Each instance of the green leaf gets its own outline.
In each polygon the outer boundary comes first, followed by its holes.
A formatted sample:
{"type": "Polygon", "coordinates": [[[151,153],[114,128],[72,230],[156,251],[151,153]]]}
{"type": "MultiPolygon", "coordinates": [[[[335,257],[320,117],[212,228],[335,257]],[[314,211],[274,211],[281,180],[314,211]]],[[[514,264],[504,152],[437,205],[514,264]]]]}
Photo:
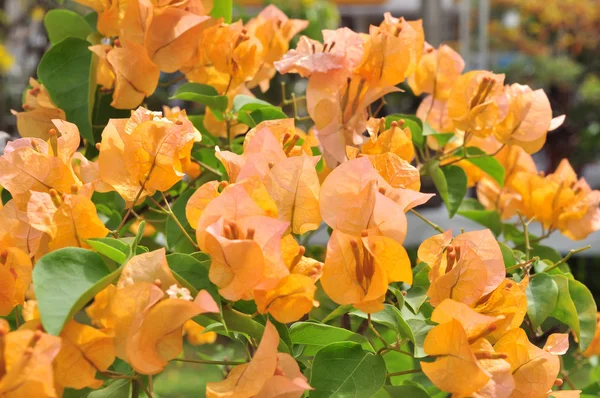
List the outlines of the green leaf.
{"type": "Polygon", "coordinates": [[[238,121],[249,126],[250,128],[254,127],[263,121],[269,120],[285,119],[289,117],[284,113],[280,107],[276,107],[271,105],[256,108],[255,104],[248,104],[241,108],[238,114],[238,121]]]}
{"type": "Polygon", "coordinates": [[[558,286],[548,274],[542,273],[531,279],[526,289],[527,305],[527,312],[528,316],[531,321],[534,328],[539,327],[550,315],[553,311],[558,299],[558,286]]]}
{"type": "Polygon", "coordinates": [[[413,269],[413,283],[404,298],[405,302],[410,306],[414,313],[418,313],[422,304],[426,301],[427,297],[426,293],[430,285],[428,275],[431,268],[426,263],[421,263],[413,269]]]}
{"type": "Polygon", "coordinates": [[[580,333],[578,334],[578,338],[581,351],[587,350],[593,339],[596,331],[597,324],[596,311],[596,304],[593,295],[585,285],[576,280],[570,279],[569,282],[569,292],[576,309],[580,327],[580,333]]]}
{"type": "Polygon", "coordinates": [[[131,389],[131,381],[126,379],[118,379],[101,389],[89,393],[88,398],[129,398],[131,389]]]}
{"type": "MultiPolygon", "coordinates": [[[[571,328],[571,329],[578,339],[580,335],[580,324],[577,312],[577,309],[570,295],[569,280],[566,276],[560,275],[552,275],[550,276],[557,286],[558,290],[558,297],[554,309],[550,315],[571,328]]],[[[535,279],[539,278],[541,274],[533,278],[535,279]]]]}
{"type": "Polygon", "coordinates": [[[502,224],[500,215],[497,211],[491,210],[486,210],[480,202],[472,198],[465,198],[458,209],[457,214],[476,222],[488,228],[497,236],[502,232],[502,224]]]}
{"type": "Polygon", "coordinates": [[[430,398],[429,394],[423,389],[414,385],[404,384],[406,385],[394,386],[385,386],[384,389],[389,395],[390,398],[403,398],[407,397],[414,398],[430,398]]]}
{"type": "Polygon", "coordinates": [[[176,274],[176,278],[180,277],[183,282],[185,282],[185,287],[191,290],[194,294],[203,289],[208,291],[219,304],[220,301],[216,286],[210,282],[209,275],[210,259],[202,261],[188,254],[178,253],[173,253],[166,256],[170,269],[176,274]]]}
{"type": "Polygon", "coordinates": [[[456,213],[467,193],[467,176],[463,169],[457,166],[449,165],[441,168],[447,184],[447,194],[446,198],[442,197],[445,203],[449,213],[449,217],[452,218],[456,213]]]}
{"type": "Polygon", "coordinates": [[[48,91],[51,98],[56,105],[65,111],[67,120],[77,125],[83,138],[95,145],[92,129],[91,118],[96,87],[95,76],[95,69],[91,52],[88,48],[90,43],[82,39],[69,37],[52,47],[45,53],[40,62],[37,70],[39,78],[48,91]]]}
{"type": "MultiPolygon", "coordinates": [[[[504,180],[505,172],[504,168],[496,158],[488,154],[478,147],[467,147],[466,150],[467,156],[466,160],[479,168],[495,180],[500,186],[504,186],[504,180]]],[[[464,150],[460,149],[456,154],[456,156],[461,157],[465,154],[464,150]]]]}
{"type": "MultiPolygon", "coordinates": [[[[503,226],[503,234],[506,241],[511,241],[517,245],[523,245],[525,242],[525,234],[514,226],[510,224],[506,223],[503,226]]],[[[539,237],[530,233],[529,236],[531,242],[539,237]]]]}
{"type": "Polygon", "coordinates": [[[132,249],[130,245],[118,239],[110,238],[94,238],[86,240],[87,245],[88,244],[99,253],[120,264],[124,264],[129,259],[132,254],[132,249]]]}
{"type": "Polygon", "coordinates": [[[499,245],[502,253],[503,259],[505,265],[505,269],[513,266],[517,264],[516,258],[512,249],[504,243],[500,242],[498,242],[499,245]]]}
{"type": "MultiPolygon", "coordinates": [[[[554,249],[550,247],[536,244],[531,245],[532,251],[531,249],[530,254],[531,258],[536,256],[543,260],[550,260],[553,264],[562,260],[562,256],[554,249]]],[[[524,251],[524,246],[518,248],[522,251],[524,251]]]]}
{"type": "Polygon", "coordinates": [[[42,323],[47,332],[53,335],[59,335],[65,323],[77,312],[81,309],[99,292],[112,282],[120,274],[120,269],[110,273],[103,260],[98,254],[91,251],[79,248],[63,248],[45,255],[37,262],[33,272],[33,281],[42,323]]]}
{"type": "Polygon", "coordinates": [[[421,120],[414,115],[398,114],[393,114],[386,117],[386,129],[389,129],[392,121],[404,120],[404,125],[410,129],[413,143],[420,148],[423,148],[425,141],[423,134],[423,124],[421,120]]]}
{"type": "Polygon", "coordinates": [[[367,339],[363,336],[348,330],[328,325],[309,322],[297,322],[292,325],[290,329],[290,336],[293,344],[306,346],[303,351],[303,355],[308,356],[314,355],[324,347],[334,343],[348,341],[359,343],[365,350],[374,351],[367,339]]]}
{"type": "Polygon", "coordinates": [[[433,326],[425,317],[422,312],[415,314],[413,314],[406,305],[400,311],[403,318],[409,326],[414,337],[414,354],[415,358],[421,358],[427,356],[424,351],[423,346],[426,335],[433,327],[433,326]]]}
{"type": "MultiPolygon", "coordinates": [[[[216,111],[222,113],[226,111],[228,106],[228,97],[220,95],[214,87],[198,83],[185,83],[179,87],[170,99],[177,99],[190,101],[199,103],[209,107],[212,111],[216,111]]],[[[220,1],[215,2],[215,7],[222,2],[220,1]]]]}
{"type": "Polygon", "coordinates": [[[383,387],[386,377],[386,366],[382,357],[365,351],[358,343],[344,342],[329,345],[318,352],[314,359],[309,383],[314,389],[310,394],[311,398],[350,397],[371,398],[383,387]]]}
{"type": "Polygon", "coordinates": [[[341,305],[339,306],[331,312],[320,322],[325,323],[326,323],[343,315],[349,312],[353,309],[353,306],[349,304],[345,304],[347,305],[341,305]]]}
{"type": "MultiPolygon", "coordinates": [[[[402,338],[409,338],[414,343],[415,339],[411,329],[402,316],[400,310],[394,306],[386,303],[383,310],[375,313],[371,314],[371,320],[376,323],[383,325],[399,333],[402,338]]],[[[354,311],[353,314],[364,319],[368,319],[368,314],[361,311],[354,311]]]]}
{"type": "Polygon", "coordinates": [[[233,101],[232,107],[232,111],[236,113],[243,109],[246,110],[253,110],[265,107],[272,107],[273,105],[268,102],[261,100],[257,98],[246,95],[237,95],[233,101]]]}
{"type": "Polygon", "coordinates": [[[434,134],[428,135],[435,138],[438,142],[438,146],[440,147],[444,147],[455,135],[454,133],[438,133],[434,134]]]}
{"type": "Polygon", "coordinates": [[[80,15],[72,11],[64,9],[54,9],[47,12],[44,18],[44,22],[51,44],[56,44],[69,37],[77,38],[85,40],[89,34],[93,33],[92,29],[88,22],[80,15]]]}
{"type": "MultiPolygon", "coordinates": [[[[172,217],[168,217],[165,226],[165,231],[168,249],[173,252],[188,253],[193,253],[198,249],[189,241],[172,217]]],[[[193,189],[186,189],[172,205],[173,213],[188,234],[193,239],[195,233],[189,224],[186,216],[185,209],[189,198],[193,195],[194,191],[193,189]]]]}
{"type": "Polygon", "coordinates": [[[231,23],[232,19],[232,0],[217,0],[213,2],[213,7],[210,14],[213,18],[224,18],[224,23],[231,23]]]}

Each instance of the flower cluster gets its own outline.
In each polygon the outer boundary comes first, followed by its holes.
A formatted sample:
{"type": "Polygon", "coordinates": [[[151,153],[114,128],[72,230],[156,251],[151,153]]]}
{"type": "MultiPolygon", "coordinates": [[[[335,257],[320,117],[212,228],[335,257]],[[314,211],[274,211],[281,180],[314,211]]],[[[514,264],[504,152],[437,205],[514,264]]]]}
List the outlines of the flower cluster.
{"type": "MultiPolygon", "coordinates": [[[[32,81],[17,119],[22,138],[9,143],[0,157],[0,317],[0,397],[58,397],[95,390],[90,396],[156,394],[152,387],[172,360],[224,367],[224,380],[206,382],[206,397],[264,398],[315,396],[439,396],[490,398],[578,397],[580,392],[568,376],[591,363],[584,359],[600,354],[597,308],[591,293],[571,272],[567,261],[587,246],[563,256],[541,242],[555,231],[577,241],[600,229],[600,191],[594,190],[564,160],[551,175],[538,172],[531,156],[543,146],[548,132],[560,126],[565,117],[554,118],[545,92],[517,84],[504,86],[504,76],[487,71],[464,71],[464,60],[447,44],[435,49],[425,42],[421,22],[384,15],[384,21],[363,35],[346,28],[323,31],[323,43],[302,36],[292,51],[288,43],[307,25],[270,6],[248,22],[229,22],[221,1],[99,1],[78,1],[95,9],[99,21],[82,48],[97,67],[89,83],[99,97],[112,90],[112,103],[89,108],[93,134],[72,122],[80,117],[56,90],[56,81],[32,81]],[[307,77],[306,108],[315,126],[305,132],[280,108],[254,96],[266,91],[276,71],[307,77]],[[452,219],[457,212],[489,228],[455,234],[436,225],[416,210],[435,194],[420,191],[423,176],[431,178],[452,219]],[[204,104],[204,114],[188,115],[184,109],[166,107],[159,113],[138,105],[156,89],[161,72],[177,72],[189,81],[176,91],[175,98],[204,104]],[[415,115],[381,115],[371,106],[406,81],[416,95],[427,94],[415,115]],[[211,353],[190,359],[183,336],[190,345],[238,343],[245,353],[234,360],[211,353]],[[404,246],[409,230],[409,212],[439,232],[422,242],[414,257],[404,246]],[[476,186],[478,200],[465,200],[468,186],[476,186]],[[534,221],[542,226],[541,237],[528,233],[534,221]],[[126,118],[119,109],[132,109],[126,118]]],[[[63,10],[69,22],[86,24],[60,35],[79,34],[92,29],[79,15],[63,10]]],[[[49,51],[68,51],[68,44],[85,40],[77,35],[53,44],[49,51]]],[[[283,97],[282,106],[296,106],[301,97],[283,97]]],[[[45,62],[65,61],[54,53],[45,62]]],[[[65,87],[74,79],[63,76],[65,87]]]]}

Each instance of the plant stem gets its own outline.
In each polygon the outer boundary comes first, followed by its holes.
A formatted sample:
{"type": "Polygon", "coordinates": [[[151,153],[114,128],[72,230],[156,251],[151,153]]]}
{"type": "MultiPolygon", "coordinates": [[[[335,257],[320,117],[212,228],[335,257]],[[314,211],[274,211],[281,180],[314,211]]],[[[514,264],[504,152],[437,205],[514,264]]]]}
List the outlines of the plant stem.
{"type": "Polygon", "coordinates": [[[375,328],[372,323],[371,318],[371,314],[368,314],[368,326],[369,328],[382,343],[384,347],[389,347],[389,344],[385,340],[379,333],[375,328]]]}
{"type": "MultiPolygon", "coordinates": [[[[591,247],[592,246],[588,245],[577,249],[571,249],[567,255],[562,259],[544,270],[544,272],[548,272],[567,262],[573,255],[582,252],[591,248],[591,247]]],[[[540,274],[535,274],[530,277],[532,278],[540,274]]]]}
{"type": "Polygon", "coordinates": [[[190,363],[200,364],[221,365],[227,365],[234,366],[244,364],[247,362],[238,361],[234,361],[206,360],[199,360],[180,358],[176,358],[171,361],[187,362],[190,363]]]}
{"type": "Polygon", "coordinates": [[[520,268],[522,268],[532,263],[536,258],[535,256],[533,259],[523,262],[507,268],[506,269],[505,271],[508,273],[511,272],[520,268]]]}
{"type": "Polygon", "coordinates": [[[166,206],[166,210],[169,215],[173,220],[179,228],[188,241],[196,248],[200,248],[197,244],[188,233],[185,228],[181,223],[173,212],[167,199],[163,192],[161,191],[162,196],[166,206]]]}
{"type": "Polygon", "coordinates": [[[422,372],[422,370],[420,369],[412,369],[410,370],[402,371],[389,373],[388,372],[387,377],[391,377],[404,375],[418,373],[422,372]]]}
{"type": "Polygon", "coordinates": [[[529,222],[525,222],[524,218],[520,212],[517,212],[518,215],[520,220],[523,227],[523,231],[525,236],[525,248],[526,260],[529,261],[530,259],[530,252],[532,249],[530,245],[528,226],[530,221],[529,222]]]}
{"type": "Polygon", "coordinates": [[[436,230],[441,233],[442,233],[446,232],[438,225],[432,222],[422,215],[413,209],[410,209],[410,211],[430,226],[436,230]]]}
{"type": "Polygon", "coordinates": [[[149,179],[151,173],[153,169],[154,165],[153,165],[150,170],[146,178],[142,184],[134,200],[123,217],[122,220],[119,225],[113,233],[113,235],[117,238],[119,238],[120,230],[122,229],[126,222],[129,216],[133,210],[133,208],[138,201],[145,188],[145,185],[149,179]]]}
{"type": "Polygon", "coordinates": [[[203,162],[199,161],[197,161],[198,164],[207,170],[215,174],[220,177],[224,176],[223,175],[219,170],[212,167],[203,162]]]}

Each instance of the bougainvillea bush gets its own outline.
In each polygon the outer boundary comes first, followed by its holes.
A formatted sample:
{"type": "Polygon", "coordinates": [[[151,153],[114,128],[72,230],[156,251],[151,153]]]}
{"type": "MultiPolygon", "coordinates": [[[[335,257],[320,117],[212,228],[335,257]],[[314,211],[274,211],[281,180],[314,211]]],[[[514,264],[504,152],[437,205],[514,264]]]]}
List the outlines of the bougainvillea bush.
{"type": "MultiPolygon", "coordinates": [[[[590,291],[569,272],[569,257],[588,248],[575,245],[565,258],[543,243],[554,232],[579,241],[600,228],[600,194],[579,178],[565,159],[553,173],[538,172],[531,156],[543,147],[548,132],[560,126],[565,116],[554,117],[545,92],[518,84],[505,85],[505,76],[486,71],[464,71],[464,61],[450,46],[431,47],[425,40],[421,22],[385,15],[381,24],[363,35],[346,28],[322,31],[322,42],[300,36],[294,49],[289,44],[308,24],[269,6],[248,22],[231,22],[231,4],[225,1],[80,1],[95,11],[84,17],[63,9],[48,11],[45,22],[51,44],[23,98],[23,110],[15,112],[21,137],[7,145],[0,159],[0,185],[4,188],[0,220],[0,397],[160,397],[155,385],[170,361],[185,367],[216,367],[223,375],[192,396],[245,397],[570,397],[598,393],[594,367],[600,350],[596,305],[590,291]],[[451,219],[456,213],[482,224],[478,231],[445,231],[418,212],[433,194],[419,192],[423,176],[432,179],[451,219]],[[398,85],[406,80],[414,93],[425,95],[416,115],[396,114],[380,117],[385,95],[403,96],[398,85]],[[307,80],[305,95],[282,87],[282,101],[275,105],[260,99],[277,73],[307,80]],[[407,211],[431,226],[432,236],[421,243],[415,259],[402,245],[409,230],[407,211]],[[171,98],[187,106],[148,110],[148,104],[167,101],[155,93],[158,86],[171,88],[171,98]],[[237,350],[184,352],[184,346],[204,344],[236,345],[237,350]],[[541,224],[542,234],[530,234],[532,224],[541,224]],[[312,238],[327,236],[326,249],[312,238]],[[478,200],[465,196],[474,185],[478,200]]],[[[199,370],[189,379],[207,380],[199,370]]]]}

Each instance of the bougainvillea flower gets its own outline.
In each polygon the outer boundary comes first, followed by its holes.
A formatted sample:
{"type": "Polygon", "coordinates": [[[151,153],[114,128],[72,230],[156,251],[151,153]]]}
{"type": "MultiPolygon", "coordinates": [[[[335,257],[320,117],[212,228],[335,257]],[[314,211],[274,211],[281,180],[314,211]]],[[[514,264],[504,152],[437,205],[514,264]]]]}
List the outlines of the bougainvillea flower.
{"type": "Polygon", "coordinates": [[[455,83],[448,99],[448,115],[453,121],[456,127],[461,130],[480,137],[485,137],[491,134],[497,122],[503,119],[503,110],[498,102],[503,89],[504,75],[499,75],[486,71],[470,71],[458,78],[455,83]]]}
{"type": "Polygon", "coordinates": [[[436,306],[445,298],[451,298],[457,301],[473,306],[479,299],[495,290],[503,282],[505,275],[505,269],[499,245],[489,230],[484,230],[464,233],[452,239],[451,231],[431,237],[424,241],[418,250],[418,258],[431,266],[429,277],[431,284],[427,294],[432,305],[436,306]]]}
{"type": "Polygon", "coordinates": [[[48,250],[51,251],[70,246],[89,248],[89,246],[85,241],[92,238],[105,237],[109,231],[98,217],[95,204],[86,195],[70,194],[60,195],[53,189],[49,193],[39,192],[32,192],[27,208],[29,224],[36,229],[49,235],[48,250]]]}
{"type": "Polygon", "coordinates": [[[110,90],[114,89],[116,79],[116,75],[112,67],[108,61],[107,54],[114,48],[110,45],[106,44],[97,44],[89,47],[89,50],[97,56],[96,77],[96,83],[100,86],[102,90],[110,90]]]}
{"type": "Polygon", "coordinates": [[[27,212],[17,209],[15,201],[11,198],[0,210],[0,247],[14,247],[23,251],[31,258],[35,256],[40,246],[41,241],[44,234],[31,226],[28,221],[27,212]]]}
{"type": "Polygon", "coordinates": [[[577,180],[577,175],[565,158],[559,165],[554,173],[545,176],[524,172],[517,173],[514,178],[513,189],[522,197],[522,205],[521,210],[527,218],[532,218],[541,223],[545,229],[552,231],[558,229],[565,235],[573,239],[584,239],[592,232],[600,229],[600,211],[597,207],[600,203],[600,191],[592,190],[584,179],[577,180]]]}
{"type": "MultiPolygon", "coordinates": [[[[416,112],[416,116],[420,118],[423,121],[428,123],[435,131],[442,132],[454,132],[455,129],[453,120],[448,114],[448,102],[435,99],[432,95],[427,95],[420,104],[416,112]]],[[[437,150],[439,146],[437,140],[432,137],[427,137],[427,143],[432,149],[437,150]]]]}
{"type": "Polygon", "coordinates": [[[299,156],[303,154],[312,155],[312,147],[317,147],[319,144],[313,134],[308,134],[296,127],[293,118],[284,119],[267,120],[260,123],[255,127],[248,131],[244,137],[243,148],[245,153],[247,147],[257,134],[265,128],[274,136],[284,150],[285,154],[289,157],[294,156],[299,156]],[[302,144],[298,143],[302,140],[302,144]]]}
{"type": "MultiPolygon", "coordinates": [[[[509,364],[503,360],[505,354],[497,353],[486,338],[496,329],[497,323],[502,317],[487,316],[478,313],[465,304],[446,299],[432,313],[432,321],[439,323],[443,330],[452,332],[457,336],[462,336],[457,340],[444,340],[440,338],[439,330],[434,333],[432,338],[426,337],[426,345],[431,350],[436,349],[440,354],[432,354],[437,357],[435,362],[426,364],[424,370],[432,375],[434,384],[446,391],[453,392],[455,396],[460,397],[466,396],[484,398],[508,397],[514,388],[514,382],[511,375],[509,364]],[[461,371],[460,365],[461,361],[466,361],[480,379],[478,384],[484,380],[482,373],[489,378],[484,386],[479,387],[469,384],[463,387],[459,386],[450,386],[451,378],[461,371]],[[448,366],[448,375],[444,376],[441,370],[444,366],[448,366]],[[434,344],[440,344],[436,348],[434,344]],[[460,325],[461,330],[456,328],[460,325]]],[[[435,327],[430,333],[439,328],[435,327]]]]}
{"type": "Polygon", "coordinates": [[[270,313],[278,322],[287,323],[297,321],[314,307],[320,305],[314,298],[316,287],[312,278],[298,273],[293,273],[281,279],[273,289],[263,290],[258,289],[254,291],[254,299],[256,303],[258,312],[262,314],[270,313]]]}
{"type": "Polygon", "coordinates": [[[550,335],[543,350],[530,343],[524,329],[514,329],[506,334],[494,345],[494,349],[507,355],[506,361],[510,364],[515,383],[515,388],[511,397],[544,397],[554,384],[560,370],[560,362],[558,355],[564,354],[568,345],[568,335],[550,335]]]}
{"type": "Polygon", "coordinates": [[[217,337],[216,332],[206,332],[204,327],[200,325],[192,320],[189,320],[184,323],[183,332],[189,344],[196,346],[207,344],[211,344],[215,342],[217,337]]]}
{"type": "Polygon", "coordinates": [[[277,206],[280,220],[289,222],[293,233],[300,234],[317,229],[321,222],[319,207],[319,196],[320,184],[315,167],[320,157],[309,157],[304,155],[286,158],[275,163],[265,177],[265,187],[277,206]]]}
{"type": "Polygon", "coordinates": [[[309,79],[306,93],[307,101],[307,110],[315,124],[314,130],[323,148],[323,155],[328,165],[334,166],[347,160],[346,155],[346,146],[356,146],[362,144],[364,140],[362,134],[365,130],[368,117],[367,107],[380,98],[389,93],[400,91],[394,86],[375,86],[368,84],[366,80],[355,74],[348,78],[342,71],[332,73],[315,73],[309,79]]]}
{"type": "Polygon", "coordinates": [[[428,332],[424,342],[424,350],[427,355],[436,357],[435,362],[421,362],[421,367],[426,376],[439,388],[444,391],[463,396],[468,396],[484,387],[490,381],[491,377],[480,365],[471,347],[470,342],[459,320],[452,319],[435,327],[428,332]]]}
{"type": "MultiPolygon", "coordinates": [[[[426,47],[413,75],[409,76],[408,83],[414,94],[419,95],[423,93],[431,94],[434,99],[440,101],[447,101],[453,86],[465,67],[465,63],[461,56],[448,45],[442,44],[436,49],[426,44],[426,47]]],[[[440,131],[448,131],[446,130],[437,130],[440,131]]]]}
{"type": "Polygon", "coordinates": [[[114,322],[110,312],[110,304],[116,291],[116,285],[111,284],[95,295],[93,303],[86,308],[85,311],[90,320],[93,325],[102,329],[110,329],[114,328],[114,322]]]}
{"type": "Polygon", "coordinates": [[[269,289],[274,287],[280,279],[288,275],[289,271],[283,261],[281,250],[281,240],[284,233],[289,228],[289,223],[265,216],[252,216],[243,218],[227,219],[223,217],[206,229],[205,247],[207,253],[211,255],[211,264],[209,272],[209,279],[220,288],[219,292],[223,297],[233,301],[250,298],[253,289],[269,289]]]}
{"type": "Polygon", "coordinates": [[[32,191],[48,193],[50,189],[54,189],[60,193],[70,193],[72,185],[78,185],[76,178],[72,172],[69,164],[65,164],[61,158],[53,155],[53,150],[49,144],[37,138],[23,138],[7,144],[3,154],[0,158],[0,185],[10,192],[19,210],[25,210],[28,201],[32,191]]]}
{"type": "Polygon", "coordinates": [[[23,106],[23,112],[12,111],[12,114],[16,116],[17,122],[17,130],[22,137],[30,137],[39,138],[46,141],[49,137],[49,130],[53,128],[52,119],[65,119],[65,112],[61,109],[57,107],[51,99],[48,92],[43,85],[39,83],[31,77],[29,81],[31,88],[25,91],[25,100],[23,106]]]}
{"type": "Polygon", "coordinates": [[[269,89],[270,81],[274,76],[276,72],[274,62],[279,61],[289,49],[289,43],[293,37],[308,26],[309,22],[305,20],[294,19],[290,19],[280,10],[275,5],[271,4],[266,7],[254,18],[248,21],[245,26],[249,34],[256,37],[261,42],[263,50],[262,56],[263,62],[259,70],[253,78],[248,84],[248,88],[259,86],[262,92],[266,92],[269,89]]]}
{"type": "Polygon", "coordinates": [[[297,73],[303,77],[308,77],[315,73],[320,73],[327,74],[333,71],[343,71],[343,74],[348,75],[356,67],[357,67],[363,58],[364,51],[363,46],[363,40],[358,33],[357,33],[345,27],[334,30],[322,30],[324,42],[322,44],[305,36],[301,37],[295,50],[290,50],[281,60],[274,63],[275,67],[281,74],[292,73],[297,73]]]}
{"type": "Polygon", "coordinates": [[[504,147],[495,156],[497,160],[501,163],[505,171],[504,184],[502,188],[496,181],[489,177],[485,177],[478,182],[477,189],[477,193],[478,199],[487,210],[497,210],[503,219],[509,219],[515,215],[522,205],[521,200],[521,196],[514,190],[513,185],[514,179],[517,173],[522,172],[537,173],[536,165],[531,156],[518,146],[509,145],[504,147]]]}
{"type": "Polygon", "coordinates": [[[13,247],[3,247],[0,251],[0,316],[7,316],[11,313],[15,306],[24,304],[25,294],[31,284],[32,276],[32,264],[28,254],[17,248],[13,247]]]}
{"type": "Polygon", "coordinates": [[[152,112],[140,107],[132,115],[130,119],[111,119],[102,134],[102,140],[99,147],[100,154],[98,161],[99,173],[102,181],[111,186],[128,202],[154,194],[156,190],[163,191],[167,190],[177,182],[185,175],[183,165],[191,155],[191,150],[196,134],[192,124],[187,118],[180,117],[175,123],[163,117],[160,112],[152,112]]]}
{"type": "Polygon", "coordinates": [[[143,282],[152,283],[157,280],[161,280],[161,286],[164,292],[171,286],[178,283],[170,269],[166,257],[166,250],[162,248],[151,252],[139,254],[131,258],[124,266],[121,272],[117,285],[118,289],[137,283],[143,282]]]}
{"type": "MultiPolygon", "coordinates": [[[[106,55],[106,59],[112,70],[112,72],[115,76],[113,99],[111,106],[118,109],[132,109],[138,106],[146,97],[151,95],[156,89],[160,75],[160,71],[158,67],[151,62],[143,46],[134,42],[128,42],[126,41],[111,49],[106,55]]],[[[137,2],[129,2],[132,4],[137,2]]]]}
{"type": "Polygon", "coordinates": [[[9,332],[9,325],[4,319],[0,319],[0,359],[4,371],[0,379],[0,395],[8,397],[59,397],[55,388],[54,374],[52,364],[59,352],[61,345],[61,339],[38,331],[26,330],[20,330],[9,332]]]}
{"type": "MultiPolygon", "coordinates": [[[[55,381],[57,389],[72,388],[77,389],[88,388],[99,388],[104,381],[96,378],[97,371],[106,371],[115,360],[114,340],[111,335],[87,325],[71,320],[65,325],[60,334],[61,344],[60,350],[53,363],[55,381]]],[[[42,327],[39,318],[28,322],[20,328],[34,331],[42,327]]]]}
{"type": "Polygon", "coordinates": [[[380,155],[386,153],[392,153],[404,160],[408,162],[412,161],[414,157],[414,148],[410,129],[406,128],[403,129],[399,123],[395,121],[391,123],[390,128],[385,130],[385,118],[376,119],[372,117],[367,123],[367,129],[370,139],[365,142],[361,148],[361,153],[368,155],[380,155]]]}
{"type": "Polygon", "coordinates": [[[493,344],[500,338],[509,331],[519,327],[522,323],[527,312],[527,304],[526,289],[529,283],[529,278],[525,277],[521,282],[517,283],[509,279],[505,279],[490,295],[479,302],[473,309],[479,313],[500,318],[496,323],[496,329],[486,337],[493,344]]]}
{"type": "Polygon", "coordinates": [[[248,35],[247,29],[243,25],[241,20],[231,24],[218,24],[205,28],[200,36],[196,54],[183,66],[182,70],[189,81],[207,84],[213,86],[220,94],[227,94],[236,90],[244,83],[251,80],[258,72],[262,64],[263,49],[261,43],[257,37],[248,35]]]}
{"type": "Polygon", "coordinates": [[[191,196],[194,200],[186,206],[186,212],[191,225],[196,228],[197,241],[200,249],[205,251],[205,243],[206,229],[221,218],[229,220],[254,216],[277,217],[278,213],[276,205],[268,193],[260,178],[255,176],[233,184],[220,184],[225,187],[220,194],[215,195],[212,184],[206,188],[201,187],[198,191],[202,190],[200,194],[191,196]],[[204,195],[208,196],[204,200],[204,195]]]}
{"type": "Polygon", "coordinates": [[[127,1],[123,0],[76,0],[77,3],[84,5],[92,9],[98,13],[97,31],[105,37],[119,36],[119,28],[125,12],[127,8],[127,1]]]}
{"type": "Polygon", "coordinates": [[[434,310],[431,316],[431,320],[440,324],[446,323],[454,319],[460,323],[468,339],[474,341],[482,337],[487,337],[492,331],[496,330],[497,322],[502,318],[480,314],[466,304],[449,299],[444,299],[434,310]]]}
{"type": "Polygon", "coordinates": [[[412,74],[420,60],[424,44],[424,34],[421,20],[408,22],[403,18],[393,18],[390,13],[386,13],[385,18],[379,27],[371,26],[368,35],[363,35],[364,43],[364,55],[360,64],[354,71],[371,86],[394,86],[404,81],[406,77],[412,74]]]}
{"type": "Polygon", "coordinates": [[[190,59],[197,50],[199,44],[197,38],[207,26],[216,24],[205,12],[202,1],[176,1],[160,2],[144,0],[128,2],[126,11],[121,24],[120,39],[126,43],[134,43],[142,47],[151,61],[162,71],[169,73],[177,71],[190,59]]]}
{"type": "Polygon", "coordinates": [[[552,119],[552,111],[549,100],[542,89],[532,90],[529,86],[516,83],[506,87],[504,93],[508,103],[508,112],[505,118],[494,127],[494,134],[497,140],[504,144],[521,146],[528,153],[534,153],[540,150],[545,143],[548,131],[554,130],[560,126],[564,120],[564,115],[552,119]]]}
{"type": "Polygon", "coordinates": [[[270,168],[280,160],[286,159],[286,155],[280,143],[272,133],[266,128],[262,128],[256,133],[244,148],[244,153],[239,155],[229,151],[217,151],[216,156],[223,163],[231,183],[253,176],[259,176],[262,180],[270,170],[270,168]]]}
{"type": "Polygon", "coordinates": [[[126,360],[138,372],[144,374],[156,374],[163,370],[168,361],[178,356],[182,349],[182,339],[183,327],[186,321],[202,313],[219,311],[216,303],[207,291],[200,291],[194,300],[188,290],[173,284],[164,294],[162,280],[158,279],[154,283],[136,282],[115,290],[107,309],[110,318],[108,323],[115,338],[116,356],[126,360]]]}
{"type": "Polygon", "coordinates": [[[279,342],[279,335],[276,328],[269,322],[267,322],[264,333],[257,350],[249,363],[239,365],[232,369],[225,380],[218,382],[208,382],[206,390],[207,398],[238,397],[251,397],[272,398],[281,397],[300,398],[306,390],[311,389],[293,357],[284,353],[276,353],[279,342]]]}
{"type": "Polygon", "coordinates": [[[366,229],[377,228],[381,233],[402,243],[406,234],[407,222],[404,212],[427,201],[431,196],[408,189],[391,187],[378,173],[371,162],[367,157],[360,157],[349,161],[339,166],[331,172],[321,186],[320,199],[320,210],[324,221],[332,228],[351,235],[358,236],[366,229]]]}
{"type": "Polygon", "coordinates": [[[367,155],[368,158],[380,176],[393,188],[409,189],[418,192],[420,188],[421,184],[419,171],[408,162],[392,152],[387,152],[377,155],[367,155]]]}
{"type": "Polygon", "coordinates": [[[397,242],[392,239],[366,231],[358,237],[334,230],[328,243],[323,273],[321,280],[323,288],[329,297],[338,304],[351,304],[362,311],[370,313],[379,311],[383,309],[383,300],[389,283],[401,281],[412,284],[412,274],[409,259],[405,249],[397,242]]]}
{"type": "Polygon", "coordinates": [[[304,246],[300,246],[291,234],[287,234],[282,239],[282,256],[285,264],[291,274],[300,274],[310,277],[315,283],[322,276],[323,268],[323,263],[312,258],[304,256],[306,250],[304,246]]]}

